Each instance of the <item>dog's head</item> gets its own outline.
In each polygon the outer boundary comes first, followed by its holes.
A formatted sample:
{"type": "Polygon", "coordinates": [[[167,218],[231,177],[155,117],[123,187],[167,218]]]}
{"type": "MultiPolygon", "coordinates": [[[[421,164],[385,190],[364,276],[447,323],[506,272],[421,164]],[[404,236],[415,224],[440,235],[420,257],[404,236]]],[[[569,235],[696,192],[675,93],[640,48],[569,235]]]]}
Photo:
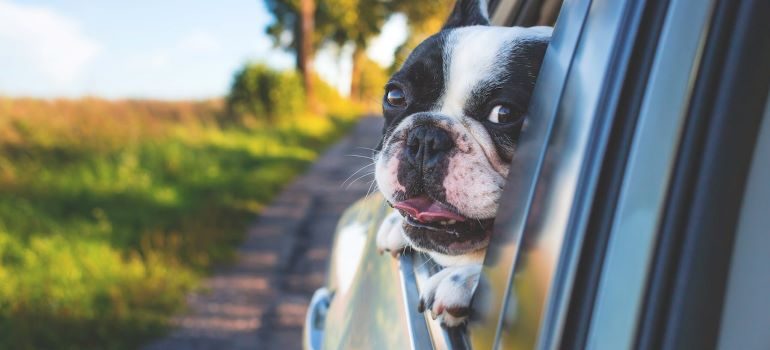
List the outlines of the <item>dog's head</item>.
{"type": "Polygon", "coordinates": [[[385,197],[405,218],[404,230],[409,241],[417,249],[455,256],[484,249],[488,243],[494,218],[520,133],[526,122],[524,118],[551,32],[549,27],[522,28],[489,26],[485,0],[459,0],[441,31],[424,41],[412,52],[399,71],[394,74],[387,85],[383,101],[383,112],[386,119],[383,138],[375,159],[375,174],[378,187],[385,197]]]}

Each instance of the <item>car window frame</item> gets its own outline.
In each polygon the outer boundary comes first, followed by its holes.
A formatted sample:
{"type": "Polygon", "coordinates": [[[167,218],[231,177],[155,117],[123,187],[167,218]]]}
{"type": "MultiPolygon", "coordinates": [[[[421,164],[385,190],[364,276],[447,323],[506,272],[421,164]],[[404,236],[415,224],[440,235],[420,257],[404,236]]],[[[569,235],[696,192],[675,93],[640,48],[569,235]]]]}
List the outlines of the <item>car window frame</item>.
{"type": "MultiPolygon", "coordinates": [[[[419,300],[419,286],[425,283],[431,274],[435,273],[435,268],[425,262],[426,257],[420,254],[411,253],[400,256],[399,261],[399,272],[400,282],[405,308],[410,313],[407,317],[408,327],[412,335],[412,349],[428,348],[429,343],[434,347],[450,349],[473,348],[469,335],[464,328],[449,328],[441,327],[438,320],[433,320],[426,314],[420,314],[414,311],[419,300]]],[[[567,11],[562,6],[559,12],[559,18],[566,17],[562,13],[566,11],[570,14],[567,19],[560,19],[566,38],[559,43],[563,49],[549,55],[555,55],[561,61],[570,61],[572,57],[582,23],[585,18],[587,5],[591,0],[579,0],[584,6],[577,5],[577,10],[569,6],[567,11]]],[[[509,0],[492,3],[491,17],[504,18],[498,22],[493,21],[492,25],[521,25],[516,20],[522,18],[521,11],[526,10],[530,12],[538,8],[544,2],[540,0],[509,0]],[[507,16],[499,16],[499,10],[510,11],[507,16]]],[[[559,88],[564,85],[568,69],[556,70],[550,74],[546,72],[546,77],[540,76],[537,83],[540,89],[559,88]],[[543,81],[548,79],[549,83],[543,83],[543,81]]],[[[551,122],[540,123],[544,127],[539,131],[540,136],[530,137],[532,147],[543,149],[546,145],[546,136],[551,122]]],[[[532,172],[526,181],[528,187],[534,190],[539,166],[531,166],[532,172]]],[[[556,103],[552,103],[549,110],[540,112],[549,115],[555,114],[556,103]]],[[[544,154],[543,150],[534,153],[537,159],[544,154]]],[[[497,299],[504,303],[506,298],[501,294],[497,299]]],[[[541,163],[536,159],[532,159],[537,164],[541,163]]],[[[549,52],[555,51],[549,46],[549,52]]],[[[547,52],[545,60],[549,60],[547,52]]],[[[538,126],[530,126],[531,130],[538,126]]],[[[509,264],[513,267],[513,259],[509,264]]],[[[493,340],[498,340],[496,335],[493,340]]]]}
{"type": "MultiPolygon", "coordinates": [[[[638,9],[637,2],[597,1],[565,1],[554,36],[558,46],[560,25],[578,38],[576,49],[567,56],[564,85],[558,89],[548,86],[548,52],[531,107],[533,113],[546,120],[549,115],[538,108],[556,108],[557,117],[549,120],[548,131],[531,143],[548,145],[538,166],[535,186],[541,186],[541,190],[530,189],[530,195],[537,193],[534,197],[518,194],[508,197],[519,202],[512,205],[513,210],[501,208],[501,214],[517,216],[501,218],[515,225],[497,230],[514,236],[516,252],[502,259],[497,246],[490,245],[484,272],[487,277],[494,275],[490,270],[509,263],[516,272],[509,274],[508,285],[523,284],[512,277],[536,269],[541,275],[545,267],[549,283],[540,314],[533,328],[540,330],[534,339],[540,349],[557,347],[561,328],[564,323],[577,260],[596,186],[596,181],[611,129],[611,116],[619,95],[618,82],[622,82],[628,65],[628,57],[633,40],[628,43],[629,27],[638,26],[638,19],[627,17],[627,12],[636,15],[638,9]],[[549,235],[555,239],[556,252],[549,256],[549,262],[537,264],[528,261],[522,269],[522,260],[535,249],[529,248],[519,251],[523,239],[541,240],[549,235]],[[582,5],[589,11],[578,28],[570,28],[562,21],[582,5]],[[550,175],[540,176],[542,164],[558,168],[554,172],[563,177],[555,186],[543,185],[550,175]],[[567,204],[544,200],[547,196],[569,198],[567,204]],[[545,231],[543,222],[558,222],[558,227],[550,226],[545,231]],[[596,74],[592,78],[580,77],[588,71],[596,74]],[[534,206],[538,207],[539,217],[529,210],[534,206]]],[[[514,309],[508,304],[499,310],[495,348],[508,341],[505,332],[504,315],[514,309]]],[[[492,290],[499,290],[499,281],[488,278],[492,290]]],[[[495,317],[488,317],[481,327],[488,327],[495,317]]],[[[510,285],[504,296],[508,301],[512,295],[510,285]]],[[[477,299],[485,299],[489,294],[477,295],[477,299]]],[[[515,184],[508,183],[508,188],[518,188],[515,184]]],[[[543,120],[533,119],[533,123],[543,120]]]]}

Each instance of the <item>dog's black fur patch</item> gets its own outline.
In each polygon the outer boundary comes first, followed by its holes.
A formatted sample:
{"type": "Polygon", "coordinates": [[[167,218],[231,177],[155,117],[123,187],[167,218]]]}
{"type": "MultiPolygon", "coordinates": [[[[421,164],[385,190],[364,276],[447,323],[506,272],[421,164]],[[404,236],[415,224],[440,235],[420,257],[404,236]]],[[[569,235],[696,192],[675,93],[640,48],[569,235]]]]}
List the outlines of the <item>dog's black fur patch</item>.
{"type": "Polygon", "coordinates": [[[477,0],[458,0],[455,5],[452,12],[444,25],[441,29],[450,29],[464,26],[481,25],[490,25],[489,21],[487,17],[486,10],[482,10],[481,6],[485,6],[485,4],[477,0]]]}

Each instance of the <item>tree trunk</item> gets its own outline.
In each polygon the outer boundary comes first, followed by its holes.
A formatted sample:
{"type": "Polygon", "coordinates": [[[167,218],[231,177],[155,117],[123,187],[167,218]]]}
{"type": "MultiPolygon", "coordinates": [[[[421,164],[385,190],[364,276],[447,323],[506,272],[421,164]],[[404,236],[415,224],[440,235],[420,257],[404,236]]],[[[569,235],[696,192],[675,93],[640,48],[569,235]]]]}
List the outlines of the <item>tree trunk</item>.
{"type": "Polygon", "coordinates": [[[297,48],[297,65],[303,76],[303,80],[308,106],[311,111],[318,112],[318,107],[315,92],[313,79],[314,73],[313,65],[312,61],[314,56],[313,47],[315,4],[315,0],[300,0],[300,27],[299,44],[297,48]]]}
{"type": "Polygon", "coordinates": [[[361,84],[362,82],[362,75],[363,71],[362,66],[364,64],[365,56],[365,48],[361,45],[356,45],[355,48],[352,59],[352,67],[350,89],[350,96],[352,100],[360,102],[363,98],[363,93],[361,84]]]}

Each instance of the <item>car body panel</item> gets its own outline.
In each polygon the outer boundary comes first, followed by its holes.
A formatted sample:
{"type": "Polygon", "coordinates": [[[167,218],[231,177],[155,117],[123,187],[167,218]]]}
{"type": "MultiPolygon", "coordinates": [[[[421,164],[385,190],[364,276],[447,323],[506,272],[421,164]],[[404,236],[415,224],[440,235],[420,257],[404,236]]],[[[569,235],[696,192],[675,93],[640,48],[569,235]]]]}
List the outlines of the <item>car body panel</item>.
{"type": "Polygon", "coordinates": [[[401,284],[397,283],[399,279],[399,268],[396,260],[380,256],[376,251],[375,240],[376,232],[389,210],[381,196],[375,194],[359,201],[344,213],[339,223],[331,255],[328,286],[334,295],[330,303],[325,323],[334,327],[325,327],[323,342],[323,349],[406,349],[411,348],[411,333],[408,327],[407,313],[404,307],[401,284]]]}
{"type": "Polygon", "coordinates": [[[311,304],[305,331],[305,348],[344,349],[420,349],[431,348],[452,349],[465,347],[464,331],[443,329],[438,321],[416,311],[419,298],[419,288],[438,267],[424,254],[409,251],[394,258],[387,254],[378,254],[376,247],[376,233],[385,218],[391,211],[380,194],[375,193],[357,202],[344,213],[338,225],[332,250],[327,283],[317,294],[331,294],[327,305],[311,304]]]}

